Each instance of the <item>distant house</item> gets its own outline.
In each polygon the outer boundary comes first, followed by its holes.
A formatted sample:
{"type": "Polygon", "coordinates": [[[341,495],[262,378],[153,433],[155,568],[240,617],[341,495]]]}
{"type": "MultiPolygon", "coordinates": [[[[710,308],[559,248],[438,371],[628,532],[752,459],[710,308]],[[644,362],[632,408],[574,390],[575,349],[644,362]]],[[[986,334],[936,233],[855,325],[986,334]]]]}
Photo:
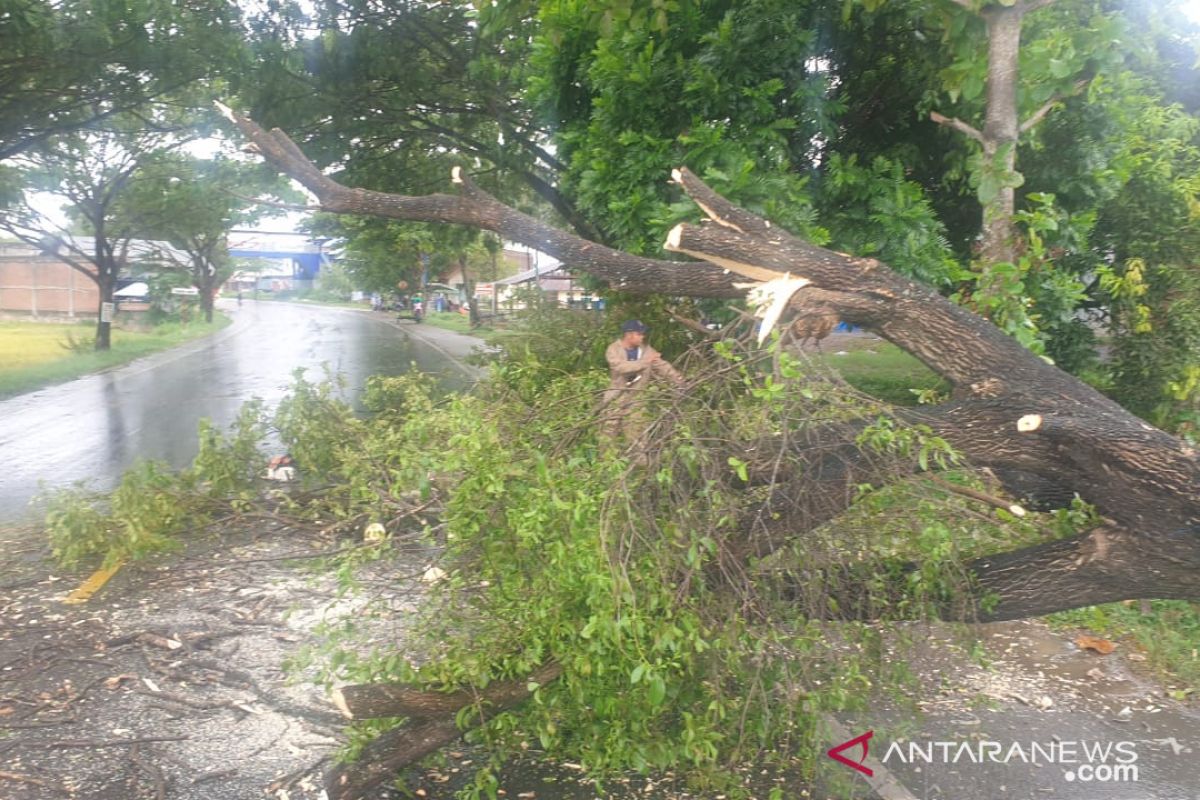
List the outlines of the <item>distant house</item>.
{"type": "Polygon", "coordinates": [[[484,309],[494,306],[500,310],[522,305],[519,290],[536,286],[545,296],[547,300],[563,307],[582,308],[598,308],[603,301],[593,297],[590,291],[580,285],[570,273],[560,265],[549,270],[529,269],[507,278],[488,283],[481,283],[476,286],[476,296],[484,309]]]}
{"type": "MultiPolygon", "coordinates": [[[[521,272],[531,269],[534,265],[532,253],[513,249],[504,248],[499,257],[505,262],[501,269],[501,274],[508,274],[514,272],[521,272]]],[[[438,278],[438,282],[460,289],[466,287],[461,267],[457,265],[452,265],[441,272],[438,278]]],[[[471,276],[474,281],[479,282],[477,274],[471,276]]]]}
{"type": "MultiPolygon", "coordinates": [[[[73,268],[61,257],[43,253],[31,245],[9,242],[0,244],[0,313],[35,317],[95,318],[99,310],[99,289],[93,281],[73,268]]],[[[187,257],[164,242],[136,240],[129,245],[127,263],[138,268],[140,272],[153,271],[179,257],[186,264],[187,257]]],[[[71,244],[84,250],[94,246],[90,238],[79,237],[71,244]]],[[[118,289],[134,281],[131,277],[118,280],[118,289]]],[[[140,310],[149,306],[129,304],[125,310],[140,310]]]]}

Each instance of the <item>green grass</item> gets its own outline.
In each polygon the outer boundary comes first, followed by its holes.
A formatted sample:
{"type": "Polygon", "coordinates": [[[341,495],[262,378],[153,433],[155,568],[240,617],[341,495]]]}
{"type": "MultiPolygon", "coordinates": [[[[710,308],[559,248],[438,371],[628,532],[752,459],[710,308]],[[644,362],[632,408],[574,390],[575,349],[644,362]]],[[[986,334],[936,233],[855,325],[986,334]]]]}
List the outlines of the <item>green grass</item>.
{"type": "Polygon", "coordinates": [[[83,375],[115,367],[149,354],[176,346],[185,342],[217,331],[229,324],[229,317],[217,314],[212,325],[201,321],[187,324],[166,323],[146,331],[133,331],[114,328],[112,334],[112,349],[105,352],[76,352],[68,347],[69,340],[90,342],[94,336],[95,323],[62,324],[48,323],[0,322],[0,399],[73,379],[83,375]]]}
{"type": "Polygon", "coordinates": [[[429,312],[423,319],[423,323],[482,339],[487,342],[491,342],[497,338],[504,336],[506,332],[483,326],[471,329],[468,316],[455,312],[429,312]]]}
{"type": "Polygon", "coordinates": [[[870,344],[847,352],[843,355],[829,352],[828,348],[819,358],[830,367],[836,370],[856,389],[885,401],[900,405],[915,405],[917,401],[916,391],[936,389],[944,393],[949,391],[949,385],[915,358],[892,344],[875,340],[868,340],[870,344]]]}
{"type": "Polygon", "coordinates": [[[1081,627],[1109,639],[1120,640],[1134,652],[1140,652],[1146,657],[1147,663],[1167,680],[1169,694],[1180,700],[1200,697],[1200,604],[1186,601],[1151,601],[1149,613],[1142,613],[1139,604],[1114,603],[1057,613],[1048,617],[1050,623],[1058,627],[1076,628],[1081,627]]]}

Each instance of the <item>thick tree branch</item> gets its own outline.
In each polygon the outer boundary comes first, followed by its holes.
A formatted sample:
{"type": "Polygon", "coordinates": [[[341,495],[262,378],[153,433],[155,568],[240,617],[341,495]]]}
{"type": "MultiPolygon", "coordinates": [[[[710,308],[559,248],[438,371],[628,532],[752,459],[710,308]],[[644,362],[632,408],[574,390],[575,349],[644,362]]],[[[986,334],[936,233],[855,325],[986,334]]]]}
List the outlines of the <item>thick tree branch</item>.
{"type": "Polygon", "coordinates": [[[681,186],[688,195],[708,216],[713,222],[748,235],[768,235],[779,232],[768,221],[735,205],[714,191],[684,166],[672,171],[672,181],[681,186]]]}
{"type": "MultiPolygon", "coordinates": [[[[1088,606],[1143,598],[1194,599],[1200,595],[1200,529],[1184,529],[1166,533],[1145,534],[1109,525],[1079,535],[972,560],[963,565],[964,592],[934,609],[941,619],[972,622],[986,622],[1019,619],[1088,606]]],[[[864,564],[830,565],[803,570],[791,581],[790,593],[820,619],[873,620],[895,615],[896,602],[910,596],[908,577],[916,565],[871,562],[864,564]]]]}
{"type": "Polygon", "coordinates": [[[553,661],[539,667],[526,680],[496,683],[483,690],[446,694],[430,693],[394,685],[369,685],[357,687],[351,695],[343,695],[356,718],[388,716],[380,712],[388,705],[396,713],[414,712],[417,717],[437,717],[388,731],[368,744],[357,762],[335,766],[326,776],[325,788],[330,800],[356,800],[395,776],[397,772],[461,737],[463,732],[456,723],[456,713],[470,705],[479,709],[472,722],[478,724],[490,716],[520,704],[532,695],[531,685],[543,685],[556,679],[561,673],[561,666],[553,661]],[[359,700],[366,713],[358,713],[359,700]]]}
{"type": "Polygon", "coordinates": [[[333,702],[347,719],[358,719],[397,717],[424,718],[455,714],[464,707],[476,704],[500,707],[507,707],[529,697],[529,683],[543,685],[557,679],[563,670],[559,664],[551,662],[540,667],[527,677],[512,681],[493,682],[484,690],[469,690],[446,693],[415,689],[405,684],[382,683],[346,685],[333,692],[333,702]]]}
{"type": "Polygon", "coordinates": [[[417,725],[398,728],[383,733],[364,747],[358,760],[352,763],[338,764],[326,773],[324,781],[325,791],[330,800],[358,800],[365,797],[367,793],[394,779],[401,770],[460,738],[463,733],[457,726],[454,717],[423,721],[417,725]]]}
{"type": "Polygon", "coordinates": [[[659,260],[630,255],[557,229],[506,206],[465,180],[461,196],[441,194],[405,196],[345,187],[319,171],[289,138],[278,129],[268,132],[252,121],[225,108],[228,115],[269,163],[300,182],[316,195],[323,210],[334,213],[351,213],[405,220],[452,223],[490,230],[560,258],[569,268],[587,271],[622,291],[699,297],[732,298],[743,296],[745,291],[735,287],[732,275],[706,264],[659,260]]]}

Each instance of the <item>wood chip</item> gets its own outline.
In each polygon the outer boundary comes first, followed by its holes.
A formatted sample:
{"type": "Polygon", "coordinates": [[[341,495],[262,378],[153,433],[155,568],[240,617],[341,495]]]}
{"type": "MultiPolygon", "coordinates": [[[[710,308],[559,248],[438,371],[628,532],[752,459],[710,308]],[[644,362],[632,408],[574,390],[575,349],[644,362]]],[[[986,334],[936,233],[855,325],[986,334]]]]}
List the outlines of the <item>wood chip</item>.
{"type": "Polygon", "coordinates": [[[1102,638],[1081,634],[1075,638],[1075,644],[1081,649],[1090,649],[1102,655],[1107,655],[1112,653],[1116,648],[1116,644],[1108,640],[1102,638]]]}

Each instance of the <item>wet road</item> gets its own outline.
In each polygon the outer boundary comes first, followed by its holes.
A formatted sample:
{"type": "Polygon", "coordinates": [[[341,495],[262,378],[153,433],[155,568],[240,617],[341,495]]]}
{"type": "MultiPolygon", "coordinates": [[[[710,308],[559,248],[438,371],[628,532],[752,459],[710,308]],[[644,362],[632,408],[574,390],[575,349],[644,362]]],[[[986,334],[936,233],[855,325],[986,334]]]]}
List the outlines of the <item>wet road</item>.
{"type": "Polygon", "coordinates": [[[0,521],[13,521],[31,513],[30,500],[44,487],[62,487],[83,479],[100,490],[112,487],[123,471],[139,459],[160,459],[176,467],[187,466],[197,451],[197,421],[206,416],[223,429],[234,419],[243,402],[257,395],[272,406],[283,396],[296,368],[307,368],[310,381],[321,377],[325,366],[345,377],[347,395],[356,398],[368,375],[404,373],[414,361],[419,369],[439,374],[451,389],[466,383],[462,373],[439,352],[408,337],[381,316],[367,312],[269,302],[246,302],[242,307],[224,306],[235,322],[212,337],[132,363],[125,367],[0,402],[0,521]]]}

